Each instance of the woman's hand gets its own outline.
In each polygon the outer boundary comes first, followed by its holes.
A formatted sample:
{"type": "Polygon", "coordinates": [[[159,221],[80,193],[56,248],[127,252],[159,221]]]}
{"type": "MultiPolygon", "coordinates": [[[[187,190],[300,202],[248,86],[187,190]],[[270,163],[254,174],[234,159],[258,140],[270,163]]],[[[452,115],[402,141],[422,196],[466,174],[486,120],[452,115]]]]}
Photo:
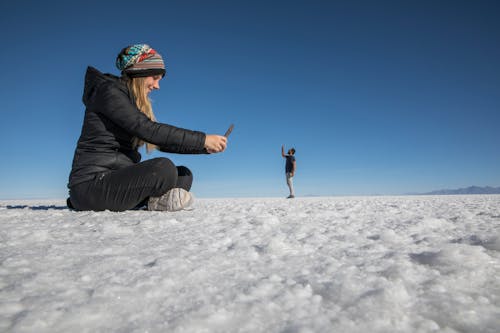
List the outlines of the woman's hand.
{"type": "Polygon", "coordinates": [[[206,135],[205,144],[204,146],[209,153],[217,153],[222,152],[226,149],[227,143],[227,139],[225,136],[215,135],[206,135]]]}

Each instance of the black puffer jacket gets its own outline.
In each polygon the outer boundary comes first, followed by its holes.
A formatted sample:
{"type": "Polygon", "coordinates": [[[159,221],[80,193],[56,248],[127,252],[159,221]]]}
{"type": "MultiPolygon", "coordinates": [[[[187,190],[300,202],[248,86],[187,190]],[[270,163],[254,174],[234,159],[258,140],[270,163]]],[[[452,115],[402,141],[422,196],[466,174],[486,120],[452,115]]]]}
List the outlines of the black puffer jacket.
{"type": "Polygon", "coordinates": [[[188,154],[207,153],[204,148],[205,134],[201,132],[188,130],[152,121],[136,108],[133,96],[129,92],[125,83],[117,76],[102,73],[92,67],[88,67],[85,78],[83,101],[86,107],[84,122],[73,160],[68,187],[93,179],[96,175],[106,171],[120,169],[140,161],[141,155],[133,145],[133,141],[135,137],[156,145],[164,152],[188,154]]]}

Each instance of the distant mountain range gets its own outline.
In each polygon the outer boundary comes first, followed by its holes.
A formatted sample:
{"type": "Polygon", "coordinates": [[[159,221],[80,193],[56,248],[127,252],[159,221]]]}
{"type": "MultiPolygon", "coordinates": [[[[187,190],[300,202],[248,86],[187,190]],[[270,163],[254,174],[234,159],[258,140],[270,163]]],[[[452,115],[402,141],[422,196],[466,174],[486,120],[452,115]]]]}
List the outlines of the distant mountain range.
{"type": "Polygon", "coordinates": [[[427,195],[449,195],[472,194],[500,194],[500,187],[493,187],[487,186],[485,187],[471,186],[466,188],[452,189],[445,189],[424,193],[420,193],[418,194],[427,195]]]}

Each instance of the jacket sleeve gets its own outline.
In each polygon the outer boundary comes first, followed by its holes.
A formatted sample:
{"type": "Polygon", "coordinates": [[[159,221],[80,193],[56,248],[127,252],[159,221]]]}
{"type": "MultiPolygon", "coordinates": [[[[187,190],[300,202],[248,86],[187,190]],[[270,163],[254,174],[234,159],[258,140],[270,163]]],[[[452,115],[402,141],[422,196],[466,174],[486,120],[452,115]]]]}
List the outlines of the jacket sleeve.
{"type": "Polygon", "coordinates": [[[97,112],[99,112],[127,132],[145,141],[156,145],[164,152],[186,154],[197,154],[206,153],[204,146],[206,134],[202,132],[189,130],[165,124],[152,121],[145,115],[137,109],[130,99],[126,92],[113,85],[107,85],[101,88],[96,100],[97,112]]]}

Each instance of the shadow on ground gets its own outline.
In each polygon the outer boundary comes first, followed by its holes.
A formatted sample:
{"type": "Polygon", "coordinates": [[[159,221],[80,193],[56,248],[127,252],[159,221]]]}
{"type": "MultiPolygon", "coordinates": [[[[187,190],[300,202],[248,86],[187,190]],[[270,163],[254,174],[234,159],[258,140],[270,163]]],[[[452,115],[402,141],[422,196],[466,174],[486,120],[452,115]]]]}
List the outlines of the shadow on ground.
{"type": "Polygon", "coordinates": [[[70,209],[66,206],[46,205],[35,206],[23,205],[8,205],[3,207],[5,207],[8,209],[21,209],[40,210],[65,210],[70,209]]]}

